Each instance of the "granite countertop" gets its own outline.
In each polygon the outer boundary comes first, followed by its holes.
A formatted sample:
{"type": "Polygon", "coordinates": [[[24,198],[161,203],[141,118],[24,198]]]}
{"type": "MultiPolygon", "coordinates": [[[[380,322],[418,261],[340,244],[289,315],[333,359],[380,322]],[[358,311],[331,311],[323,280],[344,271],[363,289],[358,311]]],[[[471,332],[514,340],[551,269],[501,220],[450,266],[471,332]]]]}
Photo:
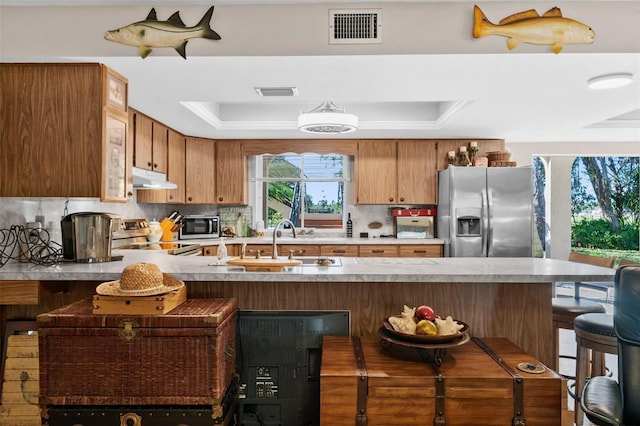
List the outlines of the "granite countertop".
{"type": "Polygon", "coordinates": [[[567,281],[613,281],[616,270],[573,262],[551,259],[529,258],[338,258],[341,266],[317,266],[307,265],[294,267],[285,272],[244,272],[240,267],[215,265],[218,259],[207,256],[173,256],[162,250],[155,251],[135,250],[114,250],[113,255],[124,255],[124,260],[93,264],[66,262],[51,266],[41,266],[28,263],[9,263],[0,268],[0,280],[57,280],[106,281],[118,279],[125,266],[138,262],[146,262],[158,264],[162,271],[173,275],[185,281],[255,281],[258,286],[260,281],[319,282],[378,282],[382,283],[405,282],[502,282],[511,283],[567,281]]]}

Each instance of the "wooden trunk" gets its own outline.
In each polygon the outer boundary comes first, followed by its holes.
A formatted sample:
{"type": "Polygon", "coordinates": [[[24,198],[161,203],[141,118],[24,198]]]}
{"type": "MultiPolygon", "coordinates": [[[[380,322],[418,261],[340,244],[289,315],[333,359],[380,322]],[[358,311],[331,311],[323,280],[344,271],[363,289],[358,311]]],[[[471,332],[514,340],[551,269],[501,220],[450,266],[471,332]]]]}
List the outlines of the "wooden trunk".
{"type": "Polygon", "coordinates": [[[442,361],[439,367],[433,360],[438,353],[430,349],[420,349],[396,344],[383,348],[379,337],[324,337],[321,372],[321,425],[364,425],[373,426],[444,425],[448,426],[491,425],[559,425],[561,421],[562,397],[562,378],[557,374],[504,338],[473,338],[466,344],[445,349],[440,353],[442,361]],[[522,363],[544,367],[540,374],[519,370],[518,365],[527,370],[522,363]]]}
{"type": "Polygon", "coordinates": [[[40,371],[40,405],[45,406],[127,406],[197,405],[217,407],[235,376],[236,318],[236,301],[232,299],[190,299],[165,315],[106,315],[92,314],[92,299],[85,299],[62,308],[38,316],[40,371]]]}
{"type": "Polygon", "coordinates": [[[92,314],[112,314],[135,315],[159,315],[167,313],[186,301],[187,294],[186,285],[176,290],[162,295],[146,296],[117,296],[95,295],[93,297],[92,314]]]}
{"type": "Polygon", "coordinates": [[[46,412],[46,418],[42,418],[42,426],[116,426],[121,425],[134,426],[226,426],[234,424],[237,401],[238,381],[233,380],[222,400],[219,407],[203,406],[69,406],[48,406],[46,412]]]}

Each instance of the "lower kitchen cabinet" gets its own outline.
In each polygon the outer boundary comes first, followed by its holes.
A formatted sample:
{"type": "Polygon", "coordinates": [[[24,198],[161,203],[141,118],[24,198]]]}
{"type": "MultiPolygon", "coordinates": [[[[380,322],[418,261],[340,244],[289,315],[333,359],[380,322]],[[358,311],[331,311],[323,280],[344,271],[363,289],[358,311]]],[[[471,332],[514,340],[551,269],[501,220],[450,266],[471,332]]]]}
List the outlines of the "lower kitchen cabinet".
{"type": "Polygon", "coordinates": [[[323,256],[328,256],[351,257],[358,257],[359,253],[358,246],[356,245],[322,245],[320,248],[320,254],[323,256]]]}
{"type": "Polygon", "coordinates": [[[361,245],[359,249],[359,257],[399,257],[399,246],[395,245],[361,245]]]}
{"type": "MultiPolygon", "coordinates": [[[[288,256],[292,250],[294,256],[352,257],[442,257],[443,251],[443,244],[413,244],[409,245],[399,244],[362,245],[350,244],[325,245],[303,244],[278,244],[278,256],[288,256]]],[[[247,258],[255,257],[259,249],[261,257],[272,256],[272,243],[264,244],[247,244],[245,254],[247,258]]],[[[239,256],[241,244],[227,244],[228,256],[239,256]]],[[[217,245],[204,246],[202,251],[205,256],[217,256],[217,245]]]]}
{"type": "Polygon", "coordinates": [[[399,245],[400,257],[443,257],[443,246],[440,244],[434,244],[430,245],[399,245]]]}
{"type": "MultiPolygon", "coordinates": [[[[202,246],[202,256],[217,256],[218,245],[212,245],[208,246],[202,246]]],[[[225,244],[227,248],[227,252],[228,256],[239,256],[240,252],[240,244],[225,244]]]]}

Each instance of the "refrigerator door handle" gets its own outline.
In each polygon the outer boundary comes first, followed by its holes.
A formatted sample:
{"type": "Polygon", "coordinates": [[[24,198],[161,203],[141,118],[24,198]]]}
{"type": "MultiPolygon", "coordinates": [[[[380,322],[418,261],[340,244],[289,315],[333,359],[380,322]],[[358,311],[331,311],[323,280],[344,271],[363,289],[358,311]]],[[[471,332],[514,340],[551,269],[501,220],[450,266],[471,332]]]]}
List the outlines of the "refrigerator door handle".
{"type": "Polygon", "coordinates": [[[494,208],[493,193],[491,190],[487,190],[487,203],[488,207],[487,218],[487,233],[486,231],[487,239],[487,243],[486,248],[487,252],[487,256],[492,256],[492,252],[491,248],[493,244],[493,210],[494,208]]]}
{"type": "Polygon", "coordinates": [[[481,220],[482,220],[481,226],[482,226],[481,234],[482,256],[485,257],[488,255],[487,249],[488,245],[488,235],[489,225],[488,210],[489,206],[488,193],[487,189],[483,189],[481,194],[482,206],[482,210],[481,212],[482,216],[481,220]]]}

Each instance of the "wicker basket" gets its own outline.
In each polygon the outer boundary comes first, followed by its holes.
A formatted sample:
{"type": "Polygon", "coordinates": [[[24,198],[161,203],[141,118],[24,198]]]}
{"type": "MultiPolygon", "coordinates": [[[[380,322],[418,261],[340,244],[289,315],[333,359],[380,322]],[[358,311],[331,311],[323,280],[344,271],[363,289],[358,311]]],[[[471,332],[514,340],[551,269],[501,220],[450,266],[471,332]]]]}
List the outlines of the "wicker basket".
{"type": "Polygon", "coordinates": [[[516,162],[512,161],[490,161],[489,163],[489,167],[516,167],[516,162]]]}
{"type": "Polygon", "coordinates": [[[217,406],[235,375],[236,312],[237,306],[234,299],[189,299],[165,315],[106,315],[92,314],[92,299],[85,299],[51,312],[38,315],[40,388],[41,404],[61,406],[112,405],[202,405],[217,406]]]}
{"type": "Polygon", "coordinates": [[[510,159],[511,153],[508,151],[495,151],[487,153],[487,157],[488,157],[490,163],[494,161],[507,161],[510,159]]]}

